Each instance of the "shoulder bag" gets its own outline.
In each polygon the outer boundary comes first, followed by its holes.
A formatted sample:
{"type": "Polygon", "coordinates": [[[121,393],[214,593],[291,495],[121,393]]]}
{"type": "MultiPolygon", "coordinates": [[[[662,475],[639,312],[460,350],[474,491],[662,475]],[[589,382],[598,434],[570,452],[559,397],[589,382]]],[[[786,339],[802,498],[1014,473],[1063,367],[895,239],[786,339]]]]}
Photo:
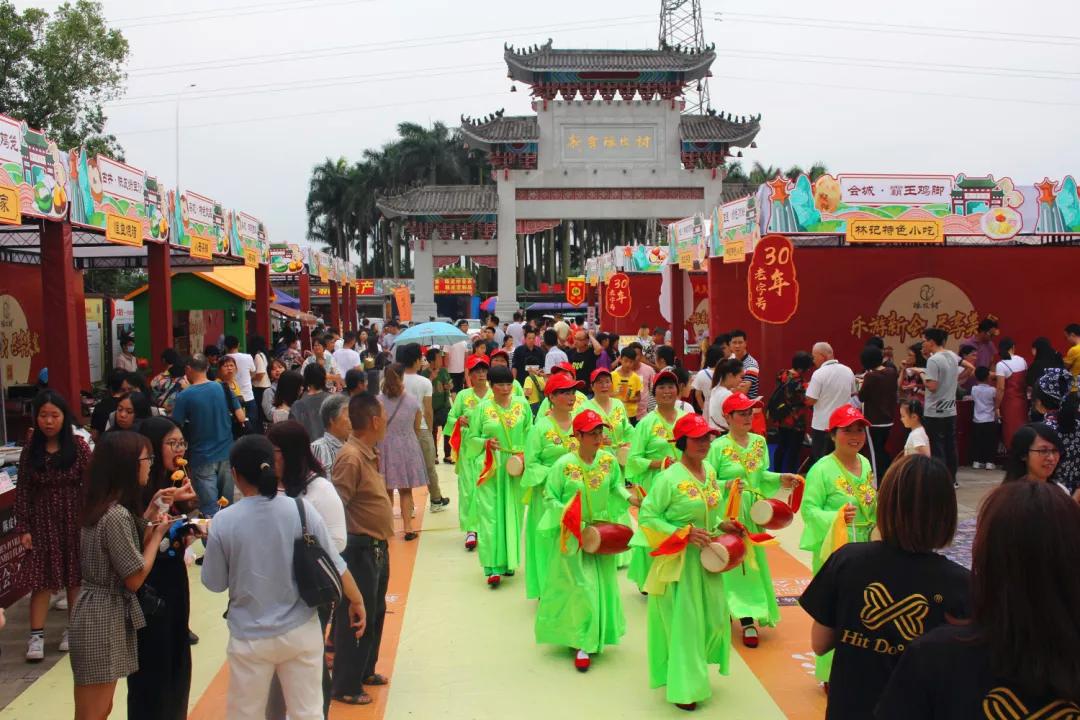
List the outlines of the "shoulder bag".
{"type": "Polygon", "coordinates": [[[343,594],[343,585],[336,567],[329,555],[314,536],[309,533],[303,501],[298,496],[295,500],[299,512],[301,523],[301,536],[294,541],[293,573],[300,597],[309,607],[317,607],[339,602],[343,594]]]}

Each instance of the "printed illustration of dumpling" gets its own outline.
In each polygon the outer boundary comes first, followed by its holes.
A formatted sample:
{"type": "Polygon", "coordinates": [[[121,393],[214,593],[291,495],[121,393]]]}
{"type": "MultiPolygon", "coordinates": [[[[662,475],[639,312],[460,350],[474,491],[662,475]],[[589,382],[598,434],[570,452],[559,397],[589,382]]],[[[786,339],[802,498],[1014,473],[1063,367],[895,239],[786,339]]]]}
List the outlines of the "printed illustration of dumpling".
{"type": "Polygon", "coordinates": [[[838,208],[840,201],[840,187],[837,179],[828,174],[824,174],[814,183],[814,196],[815,206],[820,210],[826,212],[833,212],[838,208]]]}

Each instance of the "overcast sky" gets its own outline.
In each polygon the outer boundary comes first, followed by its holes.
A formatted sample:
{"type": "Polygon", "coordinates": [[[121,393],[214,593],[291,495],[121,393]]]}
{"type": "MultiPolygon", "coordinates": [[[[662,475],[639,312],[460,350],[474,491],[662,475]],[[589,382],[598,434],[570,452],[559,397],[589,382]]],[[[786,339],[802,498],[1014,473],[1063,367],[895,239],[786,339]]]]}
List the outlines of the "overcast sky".
{"type": "MultiPolygon", "coordinates": [[[[657,44],[659,0],[509,0],[502,2],[427,0],[206,0],[142,2],[135,0],[105,0],[106,17],[123,31],[131,44],[127,98],[108,106],[109,128],[125,148],[128,162],[174,183],[177,97],[180,92],[181,185],[265,220],[273,241],[301,241],[306,231],[305,199],[311,168],[328,157],[358,159],[363,151],[392,139],[398,121],[458,123],[461,113],[477,116],[505,107],[507,114],[529,113],[528,92],[511,93],[502,56],[504,41],[523,46],[553,38],[556,47],[654,48],[657,44]]],[[[1019,185],[1080,171],[1080,4],[1062,2],[1030,4],[995,0],[910,0],[901,4],[822,0],[813,4],[765,0],[730,2],[703,0],[705,38],[718,47],[711,88],[713,107],[738,114],[763,113],[758,149],[745,151],[744,161],[786,166],[823,161],[832,171],[991,174],[1011,176],[1019,185]]],[[[15,3],[53,8],[58,2],[15,3]]]]}

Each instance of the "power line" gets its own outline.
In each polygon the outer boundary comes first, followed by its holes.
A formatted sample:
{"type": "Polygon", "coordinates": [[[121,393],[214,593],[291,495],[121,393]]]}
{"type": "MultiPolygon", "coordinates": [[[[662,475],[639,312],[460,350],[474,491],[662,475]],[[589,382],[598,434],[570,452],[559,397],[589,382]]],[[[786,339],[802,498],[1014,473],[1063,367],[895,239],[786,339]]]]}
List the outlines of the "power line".
{"type": "Polygon", "coordinates": [[[935,28],[923,26],[841,20],[791,16],[720,12],[713,18],[721,22],[738,22],[776,26],[804,27],[808,28],[880,33],[1001,42],[1011,42],[1044,45],[1074,46],[1080,43],[1080,37],[1060,35],[1043,35],[1024,33],[1011,33],[1000,31],[974,30],[958,28],[935,28]]]}
{"type": "Polygon", "coordinates": [[[141,16],[111,22],[109,26],[121,29],[134,29],[165,24],[171,24],[268,14],[296,10],[313,10],[371,2],[375,0],[335,0],[328,2],[321,0],[295,0],[290,2],[267,3],[256,5],[237,6],[230,8],[213,8],[200,11],[180,12],[141,16]]]}
{"type": "Polygon", "coordinates": [[[655,17],[641,15],[544,26],[532,26],[470,33],[435,36],[373,43],[369,42],[312,50],[245,56],[227,59],[134,68],[129,71],[129,76],[138,77],[258,65],[372,52],[473,42],[501,38],[508,33],[527,32],[543,33],[564,30],[589,30],[655,22],[655,17]]]}

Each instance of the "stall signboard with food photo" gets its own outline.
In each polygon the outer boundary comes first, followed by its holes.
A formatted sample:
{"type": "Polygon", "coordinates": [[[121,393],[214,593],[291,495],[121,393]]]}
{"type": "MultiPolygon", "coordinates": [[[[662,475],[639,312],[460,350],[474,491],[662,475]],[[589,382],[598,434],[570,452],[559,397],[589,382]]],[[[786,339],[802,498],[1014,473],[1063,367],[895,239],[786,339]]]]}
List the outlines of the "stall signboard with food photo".
{"type": "Polygon", "coordinates": [[[228,222],[228,235],[230,239],[230,249],[233,256],[243,259],[246,265],[251,266],[269,262],[269,245],[265,225],[258,219],[243,212],[229,211],[226,215],[228,222]]]}
{"type": "Polygon", "coordinates": [[[175,229],[171,239],[173,245],[191,249],[194,237],[200,241],[209,240],[211,253],[229,254],[229,239],[225,232],[225,217],[221,204],[205,196],[189,191],[178,194],[175,189],[168,192],[169,213],[175,229]]]}
{"type": "Polygon", "coordinates": [[[22,215],[52,219],[63,219],[67,213],[70,193],[68,182],[68,153],[62,151],[43,133],[28,127],[26,123],[0,114],[0,223],[20,224],[22,215]]]}
{"type": "Polygon", "coordinates": [[[269,245],[269,262],[271,275],[276,279],[284,279],[301,274],[305,269],[305,261],[302,249],[298,244],[291,244],[277,243],[269,245]]]}
{"type": "Polygon", "coordinates": [[[144,240],[167,240],[169,225],[163,209],[161,187],[156,178],[149,178],[145,171],[101,155],[91,156],[81,147],[69,152],[71,200],[71,221],[74,225],[105,230],[108,241],[131,245],[141,245],[144,240]]]}

